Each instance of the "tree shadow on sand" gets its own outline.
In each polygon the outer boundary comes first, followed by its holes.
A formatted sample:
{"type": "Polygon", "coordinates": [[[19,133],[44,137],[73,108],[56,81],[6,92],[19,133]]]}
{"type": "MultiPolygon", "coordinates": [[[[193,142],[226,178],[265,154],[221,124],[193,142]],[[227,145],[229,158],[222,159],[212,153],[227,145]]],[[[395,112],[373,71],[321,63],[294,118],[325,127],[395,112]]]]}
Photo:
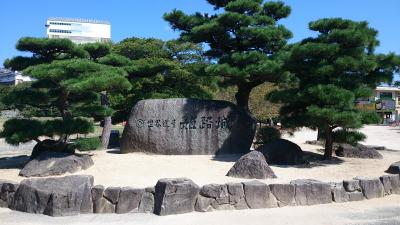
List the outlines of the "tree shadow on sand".
{"type": "Polygon", "coordinates": [[[238,159],[242,156],[244,155],[240,154],[221,154],[219,155],[214,155],[212,159],[213,161],[230,162],[234,162],[238,161],[238,159]]]}
{"type": "Polygon", "coordinates": [[[335,156],[331,156],[333,157],[329,160],[323,159],[323,154],[315,153],[316,152],[304,151],[303,149],[303,157],[304,163],[296,165],[284,165],[270,164],[270,165],[282,168],[306,168],[323,167],[331,165],[336,165],[344,163],[344,160],[341,159],[335,156]]]}
{"type": "Polygon", "coordinates": [[[0,169],[22,169],[25,165],[30,159],[31,158],[27,155],[19,155],[21,156],[4,157],[0,158],[0,169]]]}

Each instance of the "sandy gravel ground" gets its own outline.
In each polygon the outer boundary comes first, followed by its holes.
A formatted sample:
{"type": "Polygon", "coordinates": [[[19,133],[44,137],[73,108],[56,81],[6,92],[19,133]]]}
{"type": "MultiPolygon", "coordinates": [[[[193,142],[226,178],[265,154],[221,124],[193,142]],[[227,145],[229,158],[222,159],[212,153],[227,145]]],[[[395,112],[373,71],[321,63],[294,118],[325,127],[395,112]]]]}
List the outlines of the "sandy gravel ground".
{"type": "MultiPolygon", "coordinates": [[[[139,187],[154,186],[159,178],[187,177],[191,179],[196,183],[200,185],[212,183],[220,183],[245,181],[245,179],[230,178],[225,176],[234,163],[238,158],[238,156],[221,156],[216,158],[212,156],[173,156],[149,155],[141,153],[123,154],[119,154],[114,151],[98,151],[94,153],[93,159],[96,164],[87,170],[76,173],[77,174],[89,174],[95,176],[95,183],[107,186],[130,186],[139,187]]],[[[277,183],[288,182],[295,179],[317,179],[323,181],[340,181],[344,179],[351,179],[357,176],[371,176],[376,177],[382,175],[391,163],[400,161],[400,128],[395,129],[391,127],[381,126],[368,126],[363,129],[368,137],[365,143],[371,145],[383,145],[394,150],[385,150],[379,152],[385,157],[382,159],[361,159],[339,158],[329,161],[313,161],[310,165],[292,166],[270,166],[279,178],[276,179],[261,180],[267,183],[277,183]]],[[[28,157],[14,157],[7,160],[0,160],[0,179],[7,179],[18,181],[24,179],[18,176],[19,168],[28,157]]],[[[321,154],[319,146],[304,144],[306,140],[312,140],[316,138],[316,132],[306,129],[302,129],[293,136],[285,136],[285,138],[295,142],[301,146],[303,150],[317,154],[321,154]]]]}
{"type": "Polygon", "coordinates": [[[204,213],[193,213],[159,217],[161,216],[146,214],[95,214],[83,215],[72,217],[60,217],[56,218],[40,215],[30,214],[13,211],[4,208],[0,208],[0,225],[34,225],[47,224],[80,225],[92,224],[103,225],[109,224],[118,225],[126,224],[145,225],[240,225],[250,224],[253,225],[264,225],[268,224],[279,225],[400,225],[400,195],[393,195],[383,198],[347,203],[335,203],[323,205],[307,206],[285,207],[281,208],[249,210],[219,211],[204,213]]]}

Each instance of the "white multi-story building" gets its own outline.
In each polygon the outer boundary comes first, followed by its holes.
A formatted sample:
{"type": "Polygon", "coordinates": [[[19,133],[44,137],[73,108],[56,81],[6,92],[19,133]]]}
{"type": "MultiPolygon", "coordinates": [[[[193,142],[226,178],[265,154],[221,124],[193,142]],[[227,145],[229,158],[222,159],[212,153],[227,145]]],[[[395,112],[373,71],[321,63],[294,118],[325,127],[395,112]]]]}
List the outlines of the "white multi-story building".
{"type": "Polygon", "coordinates": [[[21,72],[17,71],[12,71],[8,69],[6,69],[0,68],[0,85],[16,85],[20,83],[33,81],[34,79],[28,76],[24,76],[21,72]]]}
{"type": "Polygon", "coordinates": [[[48,38],[65,38],[69,39],[75,43],[81,44],[83,43],[100,42],[111,41],[111,26],[109,22],[89,19],[60,18],[52,17],[48,19],[46,25],[48,38]]]}

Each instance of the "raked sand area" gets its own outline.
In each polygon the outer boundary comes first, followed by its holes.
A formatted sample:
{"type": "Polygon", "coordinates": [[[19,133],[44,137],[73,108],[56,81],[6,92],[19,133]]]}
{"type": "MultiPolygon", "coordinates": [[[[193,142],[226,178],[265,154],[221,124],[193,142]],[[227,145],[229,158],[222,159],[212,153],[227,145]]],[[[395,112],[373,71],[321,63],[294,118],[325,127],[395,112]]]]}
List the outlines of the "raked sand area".
{"type": "MultiPolygon", "coordinates": [[[[151,155],[141,153],[119,154],[114,151],[95,151],[93,157],[95,166],[75,174],[89,174],[94,176],[96,184],[101,184],[105,186],[126,186],[141,187],[154,186],[159,178],[165,178],[186,177],[191,179],[199,185],[214,183],[238,182],[245,180],[224,176],[238,158],[238,156],[222,156],[218,157],[208,156],[173,156],[151,155]]],[[[267,183],[277,183],[288,182],[295,179],[315,179],[323,181],[340,181],[344,179],[351,179],[357,176],[368,176],[377,177],[383,174],[390,164],[400,160],[400,128],[384,126],[367,126],[361,130],[368,136],[364,144],[386,146],[387,150],[378,151],[383,155],[383,159],[362,159],[336,158],[330,161],[312,161],[309,165],[295,166],[270,166],[279,178],[275,179],[261,180],[267,183]]],[[[8,152],[0,155],[0,179],[7,179],[20,182],[23,178],[18,176],[19,169],[13,162],[23,163],[27,157],[18,157],[20,151],[8,152]],[[3,157],[11,157],[7,161],[3,157]]],[[[316,132],[307,129],[303,129],[290,136],[284,137],[298,144],[306,151],[319,154],[322,147],[318,146],[305,144],[305,141],[316,139],[316,132]]],[[[26,154],[26,151],[21,150],[22,154],[26,154]]]]}

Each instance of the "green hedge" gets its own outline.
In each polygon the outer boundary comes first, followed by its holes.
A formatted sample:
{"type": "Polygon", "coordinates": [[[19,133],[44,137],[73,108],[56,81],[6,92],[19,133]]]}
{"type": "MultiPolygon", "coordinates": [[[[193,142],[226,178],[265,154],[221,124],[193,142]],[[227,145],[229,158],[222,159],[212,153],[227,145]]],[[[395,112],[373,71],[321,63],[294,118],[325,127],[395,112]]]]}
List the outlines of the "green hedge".
{"type": "Polygon", "coordinates": [[[73,144],[74,148],[80,151],[89,151],[99,149],[101,146],[101,142],[99,137],[92,137],[90,138],[79,138],[73,141],[73,144]]]}

